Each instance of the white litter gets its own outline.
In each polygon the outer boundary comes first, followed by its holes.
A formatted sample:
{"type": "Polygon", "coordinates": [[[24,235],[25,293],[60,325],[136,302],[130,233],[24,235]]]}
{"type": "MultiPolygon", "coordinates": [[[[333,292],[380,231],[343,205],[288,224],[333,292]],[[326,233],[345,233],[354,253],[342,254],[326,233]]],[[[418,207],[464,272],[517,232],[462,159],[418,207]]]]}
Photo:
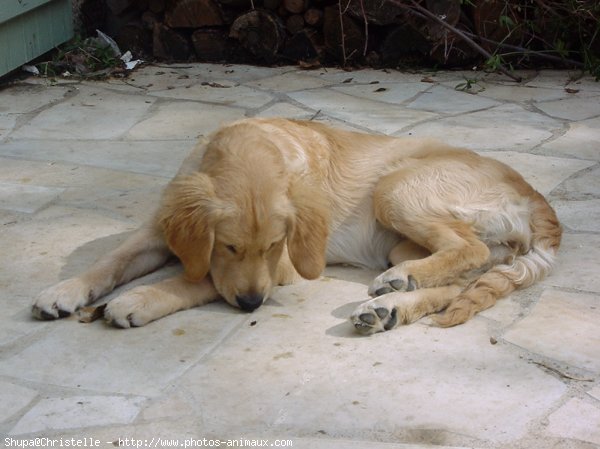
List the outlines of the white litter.
{"type": "Polygon", "coordinates": [[[136,67],[139,63],[144,62],[140,59],[134,60],[132,60],[133,56],[129,50],[122,55],[120,59],[123,61],[127,70],[131,70],[136,67]]]}
{"type": "Polygon", "coordinates": [[[37,67],[33,65],[23,65],[22,68],[22,70],[33,74],[35,75],[39,75],[40,73],[37,67]]]}
{"type": "Polygon", "coordinates": [[[106,45],[111,47],[115,56],[121,56],[121,51],[118,45],[112,38],[101,31],[97,29],[96,31],[98,36],[98,39],[106,44],[106,45]]]}

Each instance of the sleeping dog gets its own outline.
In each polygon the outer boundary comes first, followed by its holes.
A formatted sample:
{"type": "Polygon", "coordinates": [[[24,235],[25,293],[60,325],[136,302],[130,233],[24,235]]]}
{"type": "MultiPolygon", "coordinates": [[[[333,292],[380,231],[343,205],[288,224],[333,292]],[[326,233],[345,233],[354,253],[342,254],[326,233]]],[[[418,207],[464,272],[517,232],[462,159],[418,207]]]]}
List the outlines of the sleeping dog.
{"type": "Polygon", "coordinates": [[[261,306],[274,286],[288,284],[299,278],[318,279],[327,263],[342,263],[379,269],[383,272],[373,280],[368,292],[373,298],[360,305],[350,318],[357,331],[366,334],[387,330],[437,312],[433,320],[442,327],[461,324],[514,290],[529,286],[549,273],[561,240],[561,227],[551,206],[517,172],[497,161],[429,139],[387,137],[334,129],[315,122],[280,119],[247,119],[227,125],[197,145],[166,189],[155,215],[118,248],[100,258],[87,272],[42,291],[33,304],[33,315],[43,320],[64,317],[106,295],[116,287],[159,268],[174,254],[184,266],[182,275],[128,290],[107,304],[103,316],[116,327],[142,326],[165,315],[220,299],[249,312],[261,306]]]}

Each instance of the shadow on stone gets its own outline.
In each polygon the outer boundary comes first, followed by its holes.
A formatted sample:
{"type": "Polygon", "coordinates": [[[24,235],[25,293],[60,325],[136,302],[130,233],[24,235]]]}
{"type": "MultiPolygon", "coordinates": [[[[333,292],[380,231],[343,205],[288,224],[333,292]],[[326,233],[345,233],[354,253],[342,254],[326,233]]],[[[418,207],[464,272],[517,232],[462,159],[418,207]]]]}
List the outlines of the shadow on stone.
{"type": "Polygon", "coordinates": [[[115,234],[100,238],[86,243],[80,246],[67,257],[65,265],[61,268],[60,279],[63,280],[79,275],[89,268],[94,262],[107,253],[115,249],[131,235],[135,231],[129,231],[121,233],[115,234]]]}
{"type": "Polygon", "coordinates": [[[353,326],[348,319],[353,311],[364,301],[358,301],[345,304],[336,308],[331,311],[331,315],[344,321],[336,325],[331,327],[326,330],[326,335],[345,338],[365,338],[365,337],[357,333],[353,326]]]}

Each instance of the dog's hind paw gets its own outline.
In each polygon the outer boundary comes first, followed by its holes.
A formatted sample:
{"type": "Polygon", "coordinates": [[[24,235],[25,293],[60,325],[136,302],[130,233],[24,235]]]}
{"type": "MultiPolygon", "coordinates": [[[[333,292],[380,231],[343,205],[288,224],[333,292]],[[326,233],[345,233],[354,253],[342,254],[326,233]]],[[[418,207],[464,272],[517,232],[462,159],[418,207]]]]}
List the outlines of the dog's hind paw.
{"type": "Polygon", "coordinates": [[[358,332],[365,335],[369,335],[375,333],[390,330],[399,325],[398,321],[397,308],[382,304],[378,299],[373,299],[362,304],[351,314],[350,321],[358,332]]]}
{"type": "Polygon", "coordinates": [[[397,267],[393,267],[375,278],[369,287],[368,293],[372,297],[376,297],[393,292],[409,292],[415,290],[418,286],[417,282],[413,276],[397,269],[397,267]]]}
{"type": "Polygon", "coordinates": [[[74,278],[66,280],[46,289],[39,294],[32,305],[32,315],[36,318],[42,320],[50,320],[67,317],[81,307],[90,303],[95,299],[93,294],[88,285],[78,278],[74,278]]]}

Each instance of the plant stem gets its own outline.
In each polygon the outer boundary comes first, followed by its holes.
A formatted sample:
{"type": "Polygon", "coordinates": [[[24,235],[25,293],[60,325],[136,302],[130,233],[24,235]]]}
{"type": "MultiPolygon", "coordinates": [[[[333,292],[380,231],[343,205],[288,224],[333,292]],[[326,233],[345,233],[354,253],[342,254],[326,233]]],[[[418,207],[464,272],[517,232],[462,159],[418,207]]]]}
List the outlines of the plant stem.
{"type": "MultiPolygon", "coordinates": [[[[421,14],[432,20],[458,36],[474,49],[488,59],[492,58],[493,56],[464,33],[455,27],[450,25],[439,17],[417,3],[413,0],[411,0],[412,6],[406,5],[400,0],[390,0],[395,4],[407,10],[412,13],[416,10],[421,14]]],[[[497,69],[504,74],[517,82],[521,82],[522,78],[511,73],[503,64],[499,64],[497,69]]]]}
{"type": "Polygon", "coordinates": [[[584,64],[578,61],[547,54],[543,52],[532,50],[527,49],[523,47],[507,44],[482,37],[466,31],[463,31],[464,34],[472,38],[477,38],[484,42],[496,45],[496,46],[505,48],[526,55],[533,55],[552,61],[556,62],[560,62],[568,64],[575,66],[579,68],[583,68],[584,64]]]}

